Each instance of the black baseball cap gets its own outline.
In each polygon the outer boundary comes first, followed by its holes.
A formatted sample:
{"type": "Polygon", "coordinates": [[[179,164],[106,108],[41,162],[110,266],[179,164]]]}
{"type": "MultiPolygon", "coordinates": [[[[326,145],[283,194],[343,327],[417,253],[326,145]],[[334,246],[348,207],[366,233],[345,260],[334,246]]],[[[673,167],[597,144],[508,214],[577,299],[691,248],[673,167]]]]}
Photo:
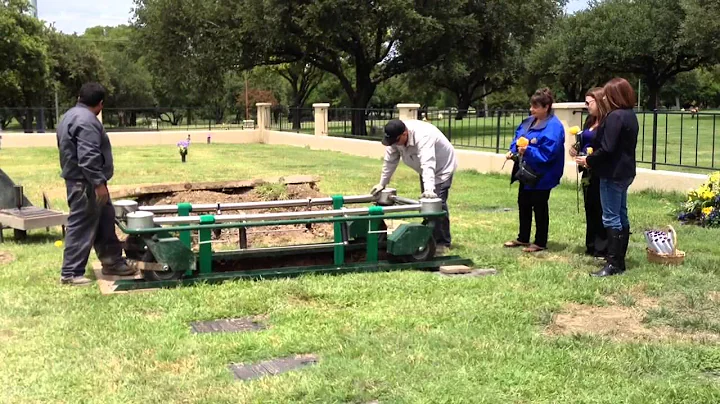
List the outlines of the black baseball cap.
{"type": "Polygon", "coordinates": [[[405,132],[406,128],[405,124],[401,120],[393,119],[386,124],[384,129],[385,135],[382,140],[382,144],[386,146],[390,146],[396,143],[400,135],[401,135],[405,132]]]}

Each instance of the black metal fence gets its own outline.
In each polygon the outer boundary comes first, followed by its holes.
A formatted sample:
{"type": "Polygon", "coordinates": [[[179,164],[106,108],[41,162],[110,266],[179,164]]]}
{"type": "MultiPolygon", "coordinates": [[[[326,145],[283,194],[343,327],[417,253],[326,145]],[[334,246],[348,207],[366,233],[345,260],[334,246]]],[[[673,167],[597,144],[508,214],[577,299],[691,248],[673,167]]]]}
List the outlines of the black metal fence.
{"type": "Polygon", "coordinates": [[[275,106],[271,108],[271,119],[270,128],[279,131],[289,131],[299,133],[313,134],[315,125],[314,110],[312,107],[293,108],[289,108],[282,106],[275,106]]]}
{"type": "MultiPolygon", "coordinates": [[[[718,131],[720,124],[720,112],[701,112],[656,110],[637,112],[639,131],[636,152],[636,161],[640,164],[652,169],[684,168],[702,170],[714,170],[720,168],[716,149],[718,145],[718,131]]],[[[582,112],[583,122],[587,112],[582,112]]]]}
{"type": "MultiPolygon", "coordinates": [[[[681,168],[704,170],[720,169],[720,162],[716,152],[720,122],[720,112],[662,111],[636,112],[640,128],[637,149],[637,162],[652,169],[681,168]]],[[[145,131],[209,129],[213,130],[255,127],[257,120],[257,108],[250,108],[247,118],[245,110],[238,110],[202,108],[105,108],[103,112],[103,123],[108,131],[145,131]]],[[[445,109],[420,109],[416,118],[428,121],[440,129],[455,146],[504,153],[512,142],[517,126],[529,115],[527,110],[445,109]]],[[[398,118],[398,110],[389,108],[377,109],[329,108],[328,113],[328,131],[331,136],[357,137],[378,140],[382,137],[384,124],[391,119],[398,118]]],[[[0,129],[7,132],[26,132],[31,133],[54,132],[56,124],[55,108],[14,108],[0,107],[0,129]]],[[[271,110],[271,129],[310,134],[314,133],[314,111],[313,107],[293,108],[273,106],[271,110]]],[[[583,121],[587,112],[579,112],[583,121]]]]}
{"type": "MultiPolygon", "coordinates": [[[[252,124],[248,121],[256,122],[256,108],[251,108],[245,116],[246,111],[221,109],[199,108],[104,108],[102,114],[103,124],[107,131],[159,131],[163,130],[234,129],[243,128],[252,124]]],[[[55,108],[14,108],[0,107],[0,129],[9,132],[42,133],[55,130],[57,124],[55,108]]],[[[60,108],[60,119],[68,108],[60,108]]]]}

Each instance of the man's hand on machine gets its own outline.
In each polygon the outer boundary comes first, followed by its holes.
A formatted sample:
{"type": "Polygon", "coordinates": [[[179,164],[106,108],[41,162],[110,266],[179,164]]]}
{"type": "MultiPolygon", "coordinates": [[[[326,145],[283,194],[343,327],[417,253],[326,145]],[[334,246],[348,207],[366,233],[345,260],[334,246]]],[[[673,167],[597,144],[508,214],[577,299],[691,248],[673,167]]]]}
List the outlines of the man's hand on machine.
{"type": "Polygon", "coordinates": [[[371,195],[375,196],[385,188],[385,186],[381,184],[377,184],[370,190],[371,195]]]}
{"type": "Polygon", "coordinates": [[[434,193],[435,192],[430,191],[425,191],[421,196],[421,198],[426,199],[434,199],[439,197],[434,193]]]}

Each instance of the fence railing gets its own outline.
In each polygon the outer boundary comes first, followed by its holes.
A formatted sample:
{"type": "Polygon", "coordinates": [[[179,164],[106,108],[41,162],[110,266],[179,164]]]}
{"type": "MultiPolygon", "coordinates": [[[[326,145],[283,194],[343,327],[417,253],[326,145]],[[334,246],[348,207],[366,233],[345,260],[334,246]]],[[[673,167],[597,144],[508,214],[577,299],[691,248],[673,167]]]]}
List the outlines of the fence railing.
{"type": "MultiPolygon", "coordinates": [[[[245,111],[225,109],[212,110],[207,108],[106,108],[102,110],[103,125],[107,131],[158,131],[165,130],[234,129],[247,127],[245,111]]],[[[57,124],[56,119],[56,113],[54,108],[14,108],[0,107],[0,130],[11,132],[42,133],[48,131],[54,131],[57,124]]],[[[256,122],[256,108],[250,108],[247,119],[256,122]]],[[[68,108],[60,108],[60,119],[68,108]]]]}
{"type": "MultiPolygon", "coordinates": [[[[654,170],[675,167],[702,170],[720,169],[720,156],[716,156],[719,140],[720,112],[650,111],[637,112],[639,131],[636,159],[638,163],[654,170]]],[[[428,121],[440,129],[454,146],[503,153],[511,143],[517,127],[528,115],[528,110],[459,110],[455,108],[440,109],[420,109],[416,118],[428,121]]],[[[222,129],[237,129],[255,125],[257,121],[257,108],[251,108],[247,123],[244,110],[197,108],[105,108],[103,112],[103,123],[108,131],[222,129]]],[[[360,137],[366,139],[379,140],[383,134],[383,128],[387,121],[399,117],[398,109],[386,108],[355,109],[351,108],[329,108],[328,113],[328,131],[330,136],[360,137]]],[[[52,132],[57,124],[54,108],[12,108],[0,107],[0,128],[7,132],[52,132]]],[[[315,118],[313,107],[292,108],[274,105],[271,110],[271,129],[312,134],[315,128],[315,118]]],[[[584,121],[587,112],[580,113],[580,121],[584,121]]]]}
{"type": "MultiPolygon", "coordinates": [[[[714,170],[720,168],[720,163],[716,155],[716,149],[718,145],[718,131],[720,124],[720,112],[652,111],[641,111],[636,113],[639,126],[639,131],[636,152],[636,161],[654,170],[661,168],[686,168],[704,170],[714,170]]],[[[588,113],[582,112],[583,122],[588,113]]]]}
{"type": "Polygon", "coordinates": [[[289,131],[299,133],[313,134],[315,125],[314,109],[311,107],[291,108],[287,108],[280,106],[271,108],[271,119],[270,128],[279,131],[289,131]]]}

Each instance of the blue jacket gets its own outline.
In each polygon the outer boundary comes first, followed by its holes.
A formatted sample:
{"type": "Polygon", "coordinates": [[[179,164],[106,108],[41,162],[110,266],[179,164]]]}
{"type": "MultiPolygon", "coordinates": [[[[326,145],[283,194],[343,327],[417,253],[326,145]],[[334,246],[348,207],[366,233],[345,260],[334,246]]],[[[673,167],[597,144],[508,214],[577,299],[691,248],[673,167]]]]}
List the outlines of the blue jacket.
{"type": "Polygon", "coordinates": [[[526,186],[526,190],[550,190],[558,185],[563,175],[565,160],[564,146],[565,130],[559,119],[551,114],[545,121],[532,128],[530,126],[535,118],[531,116],[525,119],[519,126],[516,131],[515,137],[510,147],[510,152],[517,153],[516,140],[524,135],[530,142],[524,154],[523,159],[535,172],[542,176],[535,187],[526,186]]]}

